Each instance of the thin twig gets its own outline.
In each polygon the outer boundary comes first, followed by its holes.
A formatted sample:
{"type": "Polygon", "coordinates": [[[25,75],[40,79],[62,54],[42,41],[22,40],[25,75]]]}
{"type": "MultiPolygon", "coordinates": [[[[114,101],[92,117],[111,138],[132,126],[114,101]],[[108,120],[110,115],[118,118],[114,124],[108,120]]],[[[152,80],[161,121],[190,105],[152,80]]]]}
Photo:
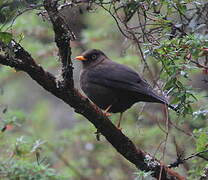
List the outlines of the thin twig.
{"type": "Polygon", "coordinates": [[[203,159],[208,161],[208,159],[202,156],[200,156],[204,153],[208,152],[208,150],[203,150],[205,151],[202,151],[195,153],[191,155],[186,158],[183,159],[179,156],[177,160],[169,165],[167,166],[170,168],[177,167],[181,164],[182,164],[186,161],[190,159],[195,157],[199,157],[203,158],[203,159]]]}

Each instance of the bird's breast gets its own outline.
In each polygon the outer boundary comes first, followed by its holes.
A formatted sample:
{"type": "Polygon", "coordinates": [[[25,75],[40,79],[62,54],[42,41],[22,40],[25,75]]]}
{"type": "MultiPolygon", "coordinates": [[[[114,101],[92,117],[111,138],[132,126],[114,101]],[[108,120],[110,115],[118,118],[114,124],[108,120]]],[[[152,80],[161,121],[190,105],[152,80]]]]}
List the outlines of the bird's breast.
{"type": "Polygon", "coordinates": [[[91,101],[92,101],[98,106],[102,109],[106,109],[109,105],[111,105],[116,101],[116,97],[115,93],[111,90],[105,87],[92,83],[88,82],[89,83],[82,83],[81,87],[84,92],[88,97],[91,101]]]}
{"type": "Polygon", "coordinates": [[[94,83],[93,80],[92,76],[89,76],[89,72],[85,71],[84,70],[81,74],[80,79],[80,84],[81,88],[91,101],[95,103],[96,105],[102,109],[107,109],[110,105],[111,107],[109,110],[109,112],[117,113],[118,112],[122,112],[129,108],[137,101],[133,94],[131,92],[125,91],[124,91],[121,89],[114,88],[105,86],[102,85],[102,82],[98,83],[94,83]]]}

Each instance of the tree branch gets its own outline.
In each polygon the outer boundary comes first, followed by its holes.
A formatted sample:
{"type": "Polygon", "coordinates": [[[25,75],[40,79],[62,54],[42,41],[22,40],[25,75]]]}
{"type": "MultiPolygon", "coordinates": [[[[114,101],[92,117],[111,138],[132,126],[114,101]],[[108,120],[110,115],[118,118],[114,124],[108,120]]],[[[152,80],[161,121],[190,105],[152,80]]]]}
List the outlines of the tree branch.
{"type": "Polygon", "coordinates": [[[51,22],[53,26],[53,29],[55,33],[55,41],[57,46],[59,50],[59,56],[61,60],[62,66],[62,67],[63,87],[68,88],[73,87],[74,83],[73,82],[73,69],[71,59],[71,54],[70,41],[71,39],[75,39],[75,37],[73,33],[70,29],[68,25],[65,21],[65,18],[59,13],[57,8],[58,8],[57,0],[51,0],[47,1],[45,0],[43,4],[49,16],[51,22]]]}

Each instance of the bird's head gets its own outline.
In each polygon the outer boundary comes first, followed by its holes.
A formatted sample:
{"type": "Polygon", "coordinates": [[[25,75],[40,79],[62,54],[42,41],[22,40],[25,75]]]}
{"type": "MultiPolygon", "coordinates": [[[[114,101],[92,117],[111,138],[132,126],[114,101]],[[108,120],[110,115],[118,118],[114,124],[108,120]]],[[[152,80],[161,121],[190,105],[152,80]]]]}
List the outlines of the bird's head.
{"type": "Polygon", "coordinates": [[[82,61],[83,65],[86,66],[99,63],[100,62],[104,60],[104,59],[108,59],[105,54],[101,51],[96,49],[91,49],[93,50],[88,50],[82,53],[81,56],[74,57],[76,58],[74,59],[78,60],[82,61]]]}

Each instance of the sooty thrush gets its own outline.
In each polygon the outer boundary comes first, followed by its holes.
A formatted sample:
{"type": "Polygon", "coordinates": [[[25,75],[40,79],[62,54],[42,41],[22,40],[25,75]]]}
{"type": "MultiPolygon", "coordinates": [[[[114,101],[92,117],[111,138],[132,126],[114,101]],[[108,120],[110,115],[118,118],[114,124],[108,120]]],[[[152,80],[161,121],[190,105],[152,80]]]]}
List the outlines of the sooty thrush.
{"type": "MultiPolygon", "coordinates": [[[[141,78],[137,72],[130,68],[124,65],[115,62],[110,59],[100,50],[93,49],[84,52],[81,56],[78,56],[74,59],[81,60],[83,64],[83,68],[81,72],[80,79],[80,84],[82,89],[85,93],[96,105],[105,110],[109,112],[115,113],[119,112],[121,113],[131,107],[134,103],[142,101],[145,102],[161,103],[166,105],[175,110],[175,108],[168,103],[164,98],[156,94],[151,87],[145,80],[141,78]]],[[[119,127],[121,118],[120,118],[118,127],[119,127]]]]}

